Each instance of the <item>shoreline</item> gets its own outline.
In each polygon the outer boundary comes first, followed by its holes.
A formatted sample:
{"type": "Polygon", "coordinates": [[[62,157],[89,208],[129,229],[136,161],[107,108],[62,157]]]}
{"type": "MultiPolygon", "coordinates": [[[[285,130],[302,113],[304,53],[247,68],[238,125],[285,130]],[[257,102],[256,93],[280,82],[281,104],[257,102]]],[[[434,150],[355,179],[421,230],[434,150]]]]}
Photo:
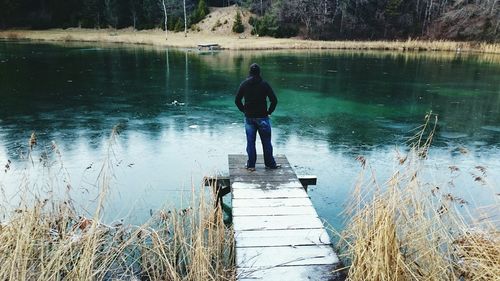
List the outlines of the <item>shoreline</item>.
{"type": "Polygon", "coordinates": [[[309,50],[315,49],[334,50],[370,50],[411,51],[438,51],[500,54],[500,43],[468,42],[410,40],[402,41],[321,41],[290,38],[281,38],[229,35],[223,35],[204,32],[194,32],[190,31],[185,38],[183,32],[168,32],[166,41],[164,31],[157,29],[136,31],[130,28],[117,30],[111,29],[91,29],[69,28],[67,29],[32,30],[19,30],[13,29],[0,31],[0,39],[15,40],[24,40],[48,42],[90,42],[147,45],[180,48],[197,48],[197,44],[208,43],[219,44],[223,50],[309,50]]]}

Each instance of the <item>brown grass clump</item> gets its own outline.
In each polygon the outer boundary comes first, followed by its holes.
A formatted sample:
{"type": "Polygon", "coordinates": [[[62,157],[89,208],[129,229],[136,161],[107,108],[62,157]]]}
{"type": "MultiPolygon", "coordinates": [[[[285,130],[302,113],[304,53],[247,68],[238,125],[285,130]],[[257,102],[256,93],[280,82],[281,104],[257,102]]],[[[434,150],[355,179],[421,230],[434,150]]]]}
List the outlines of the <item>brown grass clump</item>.
{"type": "MultiPolygon", "coordinates": [[[[129,225],[122,222],[108,225],[100,220],[104,211],[103,206],[109,186],[113,164],[109,158],[103,166],[99,178],[99,191],[98,206],[92,218],[80,217],[70,198],[58,199],[48,194],[37,195],[33,200],[29,199],[32,195],[22,195],[19,205],[14,209],[1,205],[3,221],[0,228],[0,280],[180,280],[204,281],[209,280],[232,280],[234,276],[233,263],[233,242],[232,231],[224,225],[219,208],[214,208],[212,200],[207,200],[201,191],[198,198],[193,198],[188,208],[177,210],[160,210],[152,215],[151,219],[142,225],[129,225]]],[[[58,152],[57,147],[53,145],[47,159],[58,152]]],[[[117,133],[114,129],[109,151],[117,133]]],[[[28,190],[28,181],[24,181],[28,190]]],[[[43,169],[51,169],[44,165],[43,169]]]]}
{"type": "Polygon", "coordinates": [[[75,40],[72,35],[68,34],[66,35],[64,35],[61,39],[62,41],[67,42],[75,41],[75,40]]]}
{"type": "Polygon", "coordinates": [[[398,168],[386,183],[380,185],[365,158],[359,157],[363,170],[357,182],[353,198],[346,212],[349,221],[339,243],[348,267],[348,280],[461,280],[499,280],[500,272],[500,232],[494,222],[486,220],[478,221],[465,215],[470,213],[466,201],[443,191],[438,186],[431,187],[423,183],[420,178],[425,169],[423,163],[427,155],[433,136],[437,117],[428,114],[424,125],[416,135],[407,156],[397,158],[398,168]]]}
{"type": "Polygon", "coordinates": [[[18,33],[14,32],[7,32],[4,36],[4,38],[11,40],[15,40],[20,39],[20,35],[18,33]]]}

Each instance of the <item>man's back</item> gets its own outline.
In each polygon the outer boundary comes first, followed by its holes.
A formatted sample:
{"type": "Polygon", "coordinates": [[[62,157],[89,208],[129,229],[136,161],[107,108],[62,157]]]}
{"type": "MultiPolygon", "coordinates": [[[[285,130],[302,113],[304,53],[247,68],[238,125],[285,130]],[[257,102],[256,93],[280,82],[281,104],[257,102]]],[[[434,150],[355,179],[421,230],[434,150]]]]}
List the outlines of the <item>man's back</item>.
{"type": "Polygon", "coordinates": [[[251,76],[242,82],[238,91],[235,101],[240,111],[244,112],[246,117],[257,118],[267,117],[275,110],[277,103],[277,99],[270,85],[259,76],[251,76]],[[267,106],[267,97],[271,102],[269,110],[267,106]],[[244,106],[242,101],[243,97],[245,101],[244,106]]]}

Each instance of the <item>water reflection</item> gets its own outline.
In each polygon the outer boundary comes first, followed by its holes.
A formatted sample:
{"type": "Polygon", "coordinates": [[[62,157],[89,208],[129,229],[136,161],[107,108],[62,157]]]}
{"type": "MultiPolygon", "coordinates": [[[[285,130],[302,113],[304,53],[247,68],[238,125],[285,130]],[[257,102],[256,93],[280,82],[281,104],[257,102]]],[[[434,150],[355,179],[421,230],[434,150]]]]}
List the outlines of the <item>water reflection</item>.
{"type": "MultiPolygon", "coordinates": [[[[38,133],[40,147],[49,146],[54,139],[61,149],[64,162],[72,176],[76,195],[89,199],[95,198],[95,180],[104,157],[110,131],[118,123],[122,129],[115,151],[116,186],[108,207],[115,218],[131,213],[136,220],[145,219],[151,209],[166,203],[175,204],[192,185],[198,186],[203,174],[227,171],[227,153],[245,153],[242,117],[233,104],[234,94],[250,63],[257,62],[263,66],[263,75],[273,86],[279,98],[278,108],[272,118],[277,153],[286,154],[299,173],[318,174],[320,184],[310,192],[321,215],[334,225],[340,225],[339,211],[360,169],[354,158],[361,154],[371,160],[381,179],[392,173],[396,147],[401,147],[413,133],[412,129],[422,124],[425,113],[431,110],[439,115],[440,119],[431,165],[436,165],[436,175],[428,176],[429,180],[444,181],[449,176],[448,165],[472,165],[477,162],[489,167],[489,180],[494,183],[498,181],[500,130],[500,56],[439,53],[346,52],[333,51],[225,52],[203,54],[187,50],[175,50],[138,46],[103,45],[98,48],[83,44],[56,45],[1,42],[0,51],[0,164],[9,159],[14,161],[13,169],[22,170],[26,164],[18,155],[26,149],[27,139],[33,130],[38,133]],[[464,148],[468,153],[461,153],[459,148],[464,148]]],[[[465,173],[459,180],[462,185],[473,186],[470,174],[465,173]]],[[[1,177],[3,182],[13,171],[1,177]]]]}

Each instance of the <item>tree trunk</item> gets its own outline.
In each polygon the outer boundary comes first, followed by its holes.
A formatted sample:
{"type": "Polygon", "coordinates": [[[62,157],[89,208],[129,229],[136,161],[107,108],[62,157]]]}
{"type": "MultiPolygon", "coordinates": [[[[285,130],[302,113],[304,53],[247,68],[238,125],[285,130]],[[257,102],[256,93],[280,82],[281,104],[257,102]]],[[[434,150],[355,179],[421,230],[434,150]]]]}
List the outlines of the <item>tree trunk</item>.
{"type": "Polygon", "coordinates": [[[135,32],[136,28],[137,16],[136,11],[132,11],[132,12],[133,28],[135,32]]]}
{"type": "Polygon", "coordinates": [[[341,11],[341,15],[340,26],[340,33],[342,36],[343,30],[343,25],[344,13],[345,12],[341,11]]]}
{"type": "Polygon", "coordinates": [[[306,26],[307,39],[310,39],[311,29],[311,18],[309,17],[304,20],[304,23],[306,26]]]}
{"type": "Polygon", "coordinates": [[[328,4],[326,0],[324,2],[324,7],[323,20],[323,24],[326,25],[328,13],[328,4]]]}
{"type": "MultiPolygon", "coordinates": [[[[496,5],[498,0],[494,0],[492,5],[491,8],[490,15],[492,16],[495,10],[496,9],[494,9],[496,5]]],[[[496,32],[496,29],[495,30],[496,32]]]]}
{"type": "Polygon", "coordinates": [[[165,2],[165,0],[162,0],[163,10],[164,14],[164,18],[165,34],[165,39],[167,40],[168,31],[167,20],[168,20],[167,16],[167,12],[165,2]]]}
{"type": "Polygon", "coordinates": [[[185,30],[184,28],[185,37],[187,37],[187,22],[186,7],[186,0],[183,0],[184,16],[184,24],[185,30]]]}

